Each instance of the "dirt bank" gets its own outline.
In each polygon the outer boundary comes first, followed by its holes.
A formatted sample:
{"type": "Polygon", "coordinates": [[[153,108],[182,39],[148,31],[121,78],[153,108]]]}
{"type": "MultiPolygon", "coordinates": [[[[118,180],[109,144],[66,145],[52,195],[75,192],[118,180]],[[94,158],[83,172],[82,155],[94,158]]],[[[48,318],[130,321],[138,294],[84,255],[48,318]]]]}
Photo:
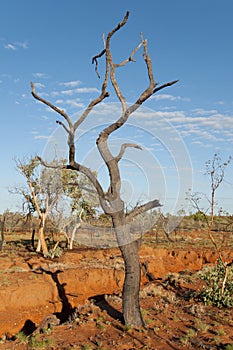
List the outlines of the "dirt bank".
{"type": "MultiPolygon", "coordinates": [[[[59,313],[65,317],[67,310],[83,304],[89,298],[104,294],[120,293],[122,287],[124,275],[124,269],[122,260],[118,249],[77,249],[73,251],[67,251],[58,259],[51,260],[39,257],[32,253],[22,253],[18,255],[1,255],[0,260],[1,267],[0,284],[0,337],[7,333],[11,335],[21,330],[26,320],[30,320],[37,324],[41,321],[46,314],[53,313],[59,313]]],[[[218,257],[216,253],[210,250],[203,251],[197,250],[185,250],[158,248],[143,245],[140,249],[140,258],[142,263],[146,263],[149,273],[155,278],[159,278],[170,272],[179,272],[185,270],[200,270],[205,264],[215,262],[218,257]]],[[[228,259],[233,258],[233,251],[225,251],[225,255],[228,259]]],[[[148,283],[148,279],[142,271],[142,284],[148,283]]]]}

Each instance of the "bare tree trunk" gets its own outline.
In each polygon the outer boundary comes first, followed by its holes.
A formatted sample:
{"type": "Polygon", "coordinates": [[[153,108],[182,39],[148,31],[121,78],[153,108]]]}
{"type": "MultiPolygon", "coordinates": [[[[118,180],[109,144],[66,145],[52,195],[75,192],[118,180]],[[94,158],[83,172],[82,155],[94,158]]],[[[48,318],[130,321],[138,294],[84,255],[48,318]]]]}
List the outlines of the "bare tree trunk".
{"type": "Polygon", "coordinates": [[[33,250],[35,247],[35,229],[32,229],[31,243],[33,250]]]}
{"type": "Polygon", "coordinates": [[[130,243],[121,247],[120,248],[125,265],[125,277],[123,289],[123,313],[125,324],[137,326],[145,326],[142,316],[140,308],[139,299],[140,285],[141,275],[139,258],[138,253],[138,242],[134,241],[130,243]]]}
{"type": "Polygon", "coordinates": [[[7,216],[3,215],[3,221],[1,223],[1,238],[0,247],[0,251],[2,250],[4,242],[4,237],[5,239],[4,235],[5,225],[6,217],[7,216]]]}
{"type": "Polygon", "coordinates": [[[75,237],[76,232],[79,227],[80,227],[81,223],[79,222],[77,223],[76,223],[72,231],[69,244],[69,249],[72,250],[73,248],[73,244],[75,237]]]}
{"type": "Polygon", "coordinates": [[[139,258],[138,249],[138,241],[132,241],[132,238],[130,237],[129,226],[122,224],[124,222],[124,218],[118,217],[112,217],[113,224],[121,253],[124,261],[125,267],[125,276],[123,289],[122,296],[122,305],[124,321],[126,325],[130,325],[140,327],[145,325],[143,319],[140,308],[139,299],[140,285],[141,275],[139,258]]]}
{"type": "Polygon", "coordinates": [[[47,244],[46,243],[44,233],[45,223],[45,219],[43,215],[41,219],[40,218],[39,233],[39,238],[37,247],[36,251],[39,252],[40,252],[42,248],[42,251],[45,256],[48,252],[47,244]]]}

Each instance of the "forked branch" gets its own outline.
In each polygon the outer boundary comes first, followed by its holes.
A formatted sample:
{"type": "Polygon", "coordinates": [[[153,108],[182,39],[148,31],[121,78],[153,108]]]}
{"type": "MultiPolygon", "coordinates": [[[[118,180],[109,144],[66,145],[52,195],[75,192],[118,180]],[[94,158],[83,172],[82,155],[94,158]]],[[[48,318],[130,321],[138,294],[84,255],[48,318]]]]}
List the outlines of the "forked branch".
{"type": "MultiPolygon", "coordinates": [[[[108,145],[108,139],[111,134],[125,124],[134,111],[136,111],[147,99],[160,90],[175,84],[178,80],[171,81],[160,86],[155,81],[153,73],[152,64],[147,46],[147,42],[141,34],[141,41],[137,47],[133,49],[129,57],[125,60],[118,64],[114,63],[110,47],[111,40],[114,34],[122,28],[126,23],[129,17],[129,12],[127,12],[122,21],[108,33],[104,49],[92,58],[92,62],[95,66],[96,74],[100,77],[98,70],[98,59],[105,55],[105,74],[103,79],[101,91],[99,96],[91,101],[80,117],[73,123],[68,115],[65,111],[60,109],[50,102],[37,95],[35,91],[35,86],[31,82],[31,92],[34,98],[43,103],[62,116],[68,125],[60,121],[56,122],[61,125],[68,134],[69,156],[69,163],[66,169],[74,169],[82,173],[87,176],[96,189],[100,198],[104,210],[108,211],[111,206],[111,199],[120,197],[120,174],[118,162],[121,160],[125,152],[126,148],[131,147],[141,149],[139,145],[130,143],[126,143],[122,145],[118,155],[114,157],[111,152],[108,145]],[[110,179],[110,185],[109,190],[106,195],[101,186],[94,173],[88,168],[75,161],[75,132],[80,125],[87,117],[94,107],[110,95],[107,90],[109,78],[117,97],[121,104],[122,109],[120,118],[108,126],[101,132],[96,142],[100,153],[109,171],[110,179]],[[125,66],[129,61],[135,61],[134,56],[143,45],[143,57],[146,65],[149,83],[147,88],[140,94],[135,103],[127,107],[125,98],[118,84],[115,73],[116,68],[125,66]]],[[[158,200],[154,200],[149,202],[134,209],[126,216],[130,219],[137,215],[160,205],[158,200]]],[[[41,160],[42,164],[45,163],[41,160]]]]}
{"type": "Polygon", "coordinates": [[[103,197],[103,199],[105,199],[105,195],[101,185],[100,184],[97,178],[95,173],[93,172],[88,168],[76,162],[75,161],[73,165],[69,164],[68,165],[62,164],[56,164],[47,162],[40,157],[38,156],[36,157],[42,165],[48,168],[59,169],[66,169],[75,170],[79,171],[88,178],[98,193],[99,196],[103,197]]]}
{"type": "Polygon", "coordinates": [[[130,223],[134,217],[135,217],[156,207],[161,207],[159,200],[152,200],[140,206],[135,207],[132,211],[128,213],[126,217],[127,223],[130,223]]]}
{"type": "Polygon", "coordinates": [[[65,111],[60,109],[50,102],[44,99],[38,95],[35,91],[35,86],[33,82],[31,82],[31,93],[34,98],[46,105],[59,114],[66,120],[70,128],[71,126],[72,128],[72,123],[69,117],[65,112],[65,111]]]}
{"type": "Polygon", "coordinates": [[[98,72],[98,58],[102,57],[105,53],[106,51],[106,49],[103,49],[100,54],[95,55],[92,59],[92,64],[96,63],[95,64],[95,71],[99,79],[101,77],[99,73],[98,72]]]}
{"type": "Polygon", "coordinates": [[[114,64],[115,69],[116,68],[125,66],[128,62],[136,62],[135,58],[134,57],[134,56],[138,50],[139,50],[142,45],[142,43],[138,43],[140,44],[134,49],[132,51],[129,57],[129,58],[126,59],[120,63],[116,64],[114,64]]]}

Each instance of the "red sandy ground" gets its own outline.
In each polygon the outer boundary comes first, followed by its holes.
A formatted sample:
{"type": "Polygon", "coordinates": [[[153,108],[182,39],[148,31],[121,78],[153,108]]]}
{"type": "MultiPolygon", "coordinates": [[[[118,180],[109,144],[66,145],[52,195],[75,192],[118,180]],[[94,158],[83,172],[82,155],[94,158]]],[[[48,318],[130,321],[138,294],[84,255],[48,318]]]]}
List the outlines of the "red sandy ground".
{"type": "MultiPolygon", "coordinates": [[[[156,245],[147,239],[140,249],[140,261],[148,263],[148,270],[155,280],[149,281],[142,272],[141,306],[146,325],[143,329],[128,328],[120,322],[121,313],[121,292],[124,276],[123,263],[118,249],[99,249],[77,248],[73,251],[66,251],[61,257],[52,260],[41,257],[21,246],[17,247],[6,243],[0,256],[0,349],[87,349],[121,349],[225,349],[227,344],[233,344],[233,309],[220,309],[205,305],[194,297],[194,292],[202,288],[203,282],[197,272],[206,264],[215,262],[218,256],[210,247],[198,247],[187,237],[187,244],[182,248],[180,243],[175,243],[169,248],[156,245]],[[55,313],[62,323],[40,334],[31,334],[46,316],[55,313]],[[28,337],[22,337],[21,330],[28,334],[28,337]]],[[[228,260],[233,260],[233,253],[228,243],[224,250],[224,255],[228,260]]],[[[201,235],[192,233],[192,240],[201,235]]]]}

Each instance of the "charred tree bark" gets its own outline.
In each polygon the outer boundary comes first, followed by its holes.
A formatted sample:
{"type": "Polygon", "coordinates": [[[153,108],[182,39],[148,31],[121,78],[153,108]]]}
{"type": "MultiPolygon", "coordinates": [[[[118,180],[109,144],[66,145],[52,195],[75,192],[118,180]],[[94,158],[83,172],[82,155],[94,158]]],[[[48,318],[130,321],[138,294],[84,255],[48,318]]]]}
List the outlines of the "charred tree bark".
{"type": "Polygon", "coordinates": [[[125,265],[125,276],[123,290],[122,294],[123,300],[122,299],[123,307],[123,315],[125,324],[133,325],[138,327],[145,326],[141,312],[140,307],[139,300],[140,300],[139,296],[140,288],[141,274],[139,258],[138,249],[138,241],[133,241],[126,245],[120,247],[120,248],[125,265]]]}
{"type": "Polygon", "coordinates": [[[138,240],[132,240],[129,228],[129,225],[126,224],[124,216],[113,216],[112,220],[118,243],[124,262],[125,268],[125,275],[123,288],[122,295],[122,307],[124,322],[127,325],[131,325],[141,327],[145,325],[143,319],[140,308],[139,298],[141,275],[140,263],[139,259],[138,248],[138,240]]]}
{"type": "MultiPolygon", "coordinates": [[[[140,309],[139,295],[140,289],[141,273],[138,250],[138,241],[134,239],[130,232],[131,220],[126,215],[124,211],[124,203],[121,199],[120,194],[120,187],[115,185],[112,188],[115,195],[110,202],[112,211],[110,214],[117,241],[125,266],[125,275],[122,296],[122,307],[124,322],[127,325],[142,327],[145,325],[143,319],[140,309]]],[[[114,172],[116,177],[120,176],[118,172],[114,172]]],[[[131,211],[132,218],[134,217],[131,211]]],[[[138,211],[139,207],[137,207],[138,211]]]]}
{"type": "Polygon", "coordinates": [[[5,223],[6,219],[5,215],[3,215],[3,219],[1,223],[1,238],[0,247],[0,251],[2,251],[5,237],[4,235],[5,227],[5,223]]]}
{"type": "Polygon", "coordinates": [[[31,244],[33,249],[35,248],[35,229],[32,230],[31,240],[31,244]]]}

